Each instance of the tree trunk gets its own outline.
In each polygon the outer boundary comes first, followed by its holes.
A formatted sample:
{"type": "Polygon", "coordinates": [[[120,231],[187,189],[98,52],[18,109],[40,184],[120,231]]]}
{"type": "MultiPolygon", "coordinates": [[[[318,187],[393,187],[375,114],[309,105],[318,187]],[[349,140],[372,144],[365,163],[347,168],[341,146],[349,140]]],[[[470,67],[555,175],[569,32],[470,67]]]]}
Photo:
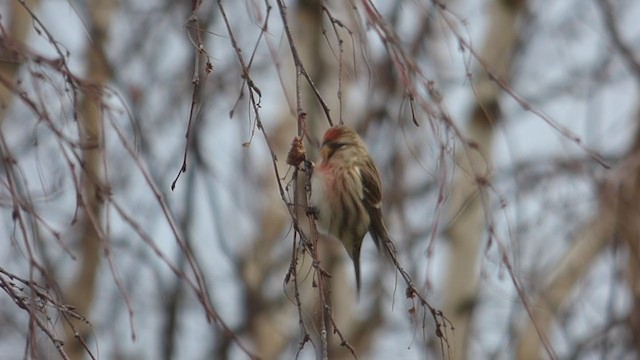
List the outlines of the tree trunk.
{"type": "MultiPolygon", "coordinates": [[[[10,5],[9,24],[8,34],[16,44],[24,44],[30,32],[32,25],[31,16],[24,6],[33,11],[40,1],[36,0],[26,0],[22,6],[17,0],[13,0],[10,5]]],[[[0,43],[0,76],[4,78],[7,82],[14,83],[20,66],[20,59],[0,43]]],[[[12,90],[4,86],[0,86],[0,122],[1,124],[6,116],[6,112],[10,109],[10,103],[13,96],[12,90]]]]}
{"type": "MultiPolygon", "coordinates": [[[[91,23],[90,28],[91,39],[87,46],[86,59],[88,63],[87,80],[80,105],[78,121],[80,138],[84,146],[82,152],[82,174],[79,192],[79,205],[82,210],[79,225],[80,264],[72,283],[65,292],[65,301],[74,307],[76,312],[88,318],[93,304],[100,260],[100,249],[106,239],[101,225],[103,198],[105,191],[104,177],[102,172],[104,149],[102,114],[103,87],[111,77],[107,59],[104,53],[111,15],[115,5],[114,0],[103,0],[88,4],[91,23]]],[[[71,319],[72,326],[66,326],[64,348],[70,359],[83,359],[85,355],[85,347],[89,347],[92,330],[87,322],[79,319],[71,319]]]]}
{"type": "Polygon", "coordinates": [[[485,211],[489,206],[490,201],[484,185],[490,181],[492,169],[491,148],[493,142],[494,128],[501,119],[499,104],[500,89],[487,74],[488,70],[505,80],[509,75],[512,56],[516,43],[518,30],[517,19],[524,2],[516,1],[496,1],[492,3],[489,22],[490,26],[485,43],[480,55],[490,69],[479,68],[476,72],[478,76],[478,80],[474,88],[476,101],[466,133],[467,141],[459,150],[456,157],[458,167],[454,181],[449,190],[448,216],[451,222],[446,235],[451,245],[446,276],[446,284],[443,310],[455,329],[452,348],[453,359],[466,359],[468,354],[469,340],[472,335],[471,322],[477,299],[479,277],[478,270],[478,260],[485,222],[485,211]]]}

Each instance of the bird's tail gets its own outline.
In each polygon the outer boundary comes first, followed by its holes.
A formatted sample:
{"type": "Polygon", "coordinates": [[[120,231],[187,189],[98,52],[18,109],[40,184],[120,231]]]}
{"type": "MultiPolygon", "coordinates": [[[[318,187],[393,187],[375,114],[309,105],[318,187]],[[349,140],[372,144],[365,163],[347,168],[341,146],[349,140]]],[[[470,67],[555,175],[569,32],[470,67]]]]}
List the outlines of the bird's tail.
{"type": "Polygon", "coordinates": [[[360,264],[359,253],[355,254],[354,253],[354,257],[352,260],[354,264],[355,276],[356,277],[357,293],[358,298],[359,298],[361,289],[361,283],[360,264]]]}

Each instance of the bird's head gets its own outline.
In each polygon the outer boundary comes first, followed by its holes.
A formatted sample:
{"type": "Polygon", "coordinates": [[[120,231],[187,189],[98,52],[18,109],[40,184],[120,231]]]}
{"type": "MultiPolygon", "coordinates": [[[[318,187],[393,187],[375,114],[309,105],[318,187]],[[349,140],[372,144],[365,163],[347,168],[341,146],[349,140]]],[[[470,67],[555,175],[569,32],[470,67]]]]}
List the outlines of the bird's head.
{"type": "Polygon", "coordinates": [[[360,137],[355,131],[348,127],[343,125],[338,125],[330,128],[325,132],[320,150],[322,161],[325,163],[331,160],[340,158],[342,160],[357,159],[360,155],[367,153],[366,148],[360,137]]]}

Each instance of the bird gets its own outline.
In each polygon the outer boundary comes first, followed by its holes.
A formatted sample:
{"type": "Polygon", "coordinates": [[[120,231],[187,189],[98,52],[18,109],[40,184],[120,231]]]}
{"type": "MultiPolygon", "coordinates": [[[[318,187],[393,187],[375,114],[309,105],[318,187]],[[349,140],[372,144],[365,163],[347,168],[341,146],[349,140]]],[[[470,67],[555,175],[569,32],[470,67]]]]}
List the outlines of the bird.
{"type": "Polygon", "coordinates": [[[384,253],[383,244],[391,241],[382,216],[382,202],[383,194],[380,176],[365,144],[357,132],[345,125],[337,125],[329,128],[324,134],[320,150],[319,164],[314,166],[311,184],[311,203],[317,213],[320,231],[340,241],[344,246],[354,266],[358,295],[361,288],[360,253],[364,236],[369,232],[379,252],[384,253]]]}

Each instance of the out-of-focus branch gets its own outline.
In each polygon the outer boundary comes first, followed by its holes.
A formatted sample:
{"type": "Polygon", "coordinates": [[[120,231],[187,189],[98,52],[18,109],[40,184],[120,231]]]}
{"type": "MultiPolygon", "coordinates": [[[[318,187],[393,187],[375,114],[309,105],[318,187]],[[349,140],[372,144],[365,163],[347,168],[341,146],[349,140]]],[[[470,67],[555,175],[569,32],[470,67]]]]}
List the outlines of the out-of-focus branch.
{"type": "Polygon", "coordinates": [[[615,204],[611,204],[611,199],[606,199],[611,194],[602,195],[600,207],[597,214],[585,225],[584,229],[577,234],[574,242],[574,247],[566,254],[555,268],[553,278],[537,298],[539,299],[530,305],[538,328],[532,322],[527,326],[520,339],[516,358],[521,359],[539,359],[541,345],[540,334],[547,335],[554,316],[559,311],[562,304],[569,295],[575,284],[584,274],[596,257],[611,238],[615,219],[613,215],[615,204]]]}
{"type": "Polygon", "coordinates": [[[638,109],[636,116],[636,138],[630,154],[631,163],[623,179],[623,183],[621,187],[620,209],[617,212],[617,226],[623,241],[623,246],[628,250],[627,281],[629,287],[631,308],[628,316],[630,337],[635,348],[636,356],[640,357],[640,209],[638,205],[640,202],[640,100],[639,98],[638,109]]]}
{"type": "Polygon", "coordinates": [[[634,52],[632,47],[626,44],[622,37],[618,28],[618,25],[614,16],[614,10],[610,0],[599,0],[596,2],[600,5],[604,18],[606,27],[613,44],[618,50],[631,71],[635,76],[640,83],[640,61],[634,52]]]}
{"type": "MultiPolygon", "coordinates": [[[[108,190],[104,181],[103,164],[104,148],[102,106],[103,87],[111,77],[107,58],[104,51],[112,13],[116,5],[114,0],[103,0],[88,4],[90,17],[90,29],[91,41],[88,45],[85,55],[88,66],[87,75],[91,89],[85,92],[81,100],[78,123],[81,142],[85,145],[82,151],[82,172],[79,197],[79,204],[83,210],[79,224],[80,264],[75,277],[64,295],[65,300],[81,314],[88,316],[92,308],[100,260],[100,250],[103,242],[108,241],[103,231],[101,218],[104,196],[108,190]]],[[[65,327],[65,347],[70,359],[83,359],[87,340],[92,333],[88,322],[72,319],[72,326],[65,327]]]]}
{"type": "Polygon", "coordinates": [[[595,259],[612,240],[618,234],[629,246],[631,276],[629,277],[633,299],[637,299],[637,273],[632,273],[637,270],[638,214],[637,204],[640,200],[640,137],[640,128],[626,158],[622,161],[601,188],[599,196],[599,205],[594,215],[576,235],[572,243],[572,247],[556,266],[549,282],[542,290],[531,307],[538,325],[537,330],[531,323],[521,334],[517,351],[517,359],[539,359],[541,342],[539,334],[549,334],[551,325],[554,319],[563,309],[566,301],[577,283],[586,273],[595,259]]]}
{"type": "MultiPolygon", "coordinates": [[[[628,237],[629,253],[628,281],[631,293],[631,311],[629,315],[629,326],[633,344],[635,344],[636,355],[640,355],[640,242],[637,236],[633,237],[628,237]]],[[[635,222],[637,225],[637,216],[635,222]]]]}
{"type": "MultiPolygon", "coordinates": [[[[562,309],[565,301],[577,283],[584,275],[595,259],[610,242],[615,235],[619,234],[629,248],[629,282],[632,308],[629,320],[629,327],[636,344],[640,343],[639,331],[640,327],[640,286],[638,260],[640,256],[637,222],[638,216],[637,204],[640,199],[640,190],[638,186],[640,182],[640,129],[636,129],[636,136],[626,159],[621,162],[617,171],[612,174],[601,191],[599,199],[599,206],[593,217],[577,235],[573,246],[556,267],[554,275],[548,285],[542,290],[534,307],[541,331],[548,334],[553,320],[562,309]]],[[[640,63],[633,51],[623,40],[618,28],[611,3],[607,0],[598,0],[603,14],[606,28],[614,46],[622,56],[630,71],[640,80],[640,63]]],[[[540,343],[534,329],[530,325],[521,335],[518,348],[518,357],[525,359],[535,359],[539,353],[540,343]]],[[[636,351],[640,352],[640,346],[636,351]]]]}

